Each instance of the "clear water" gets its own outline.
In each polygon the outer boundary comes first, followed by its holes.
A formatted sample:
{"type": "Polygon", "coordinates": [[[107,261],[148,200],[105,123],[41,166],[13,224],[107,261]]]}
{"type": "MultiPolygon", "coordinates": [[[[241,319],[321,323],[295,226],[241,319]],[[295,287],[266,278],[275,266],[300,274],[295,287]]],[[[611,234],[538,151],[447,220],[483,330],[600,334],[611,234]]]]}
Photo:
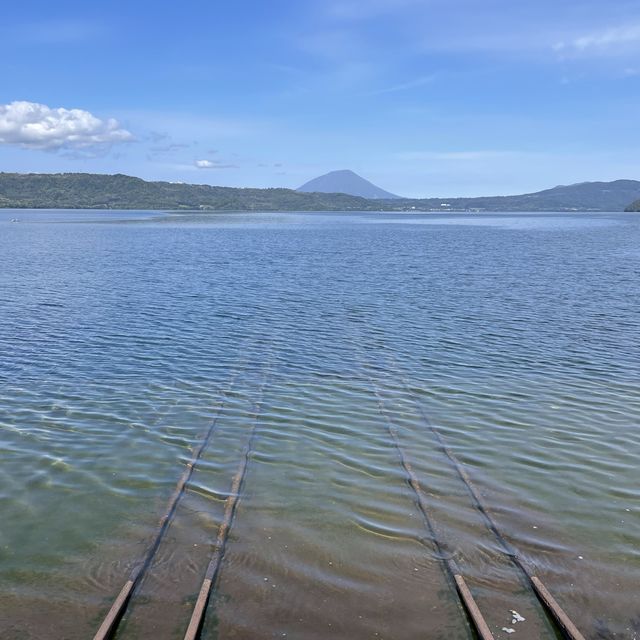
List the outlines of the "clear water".
{"type": "Polygon", "coordinates": [[[386,424],[390,420],[426,495],[435,529],[455,558],[497,638],[509,637],[502,627],[516,628],[515,638],[555,638],[553,628],[482,519],[424,419],[426,414],[467,470],[502,529],[588,638],[634,638],[640,635],[640,305],[640,215],[181,214],[2,211],[0,223],[0,638],[91,638],[132,567],[144,551],[187,460],[219,410],[216,429],[160,549],[121,626],[118,638],[182,638],[208,561],[231,482],[259,406],[253,448],[218,583],[203,631],[203,638],[469,638],[473,637],[417,505],[386,424]],[[513,626],[511,608],[527,619],[513,626]]]}

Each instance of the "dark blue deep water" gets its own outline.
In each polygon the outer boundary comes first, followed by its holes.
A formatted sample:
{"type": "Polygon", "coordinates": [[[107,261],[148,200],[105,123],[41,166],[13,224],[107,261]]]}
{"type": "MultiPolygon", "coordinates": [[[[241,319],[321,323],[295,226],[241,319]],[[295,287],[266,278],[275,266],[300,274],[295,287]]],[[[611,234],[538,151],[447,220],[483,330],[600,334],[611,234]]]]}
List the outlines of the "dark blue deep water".
{"type": "Polygon", "coordinates": [[[254,424],[247,468],[222,566],[203,630],[203,638],[397,639],[473,637],[434,545],[434,534],[447,544],[496,637],[556,638],[549,621],[489,529],[430,427],[435,427],[480,492],[500,528],[588,638],[635,638],[640,635],[640,216],[635,214],[419,214],[184,214],[0,211],[0,636],[4,639],[90,639],[150,539],[187,461],[216,416],[216,426],[167,533],[121,625],[118,638],[182,638],[220,525],[231,484],[254,424]],[[436,534],[427,529],[390,432],[395,434],[424,492],[436,534]],[[513,624],[511,609],[526,619],[513,624]]]}

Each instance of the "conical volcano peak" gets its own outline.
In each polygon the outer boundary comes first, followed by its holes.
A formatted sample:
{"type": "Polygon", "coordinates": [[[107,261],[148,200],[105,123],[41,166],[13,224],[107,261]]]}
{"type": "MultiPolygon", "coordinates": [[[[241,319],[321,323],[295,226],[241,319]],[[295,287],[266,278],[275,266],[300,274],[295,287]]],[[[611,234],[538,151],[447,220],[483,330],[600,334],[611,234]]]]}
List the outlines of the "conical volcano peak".
{"type": "Polygon", "coordinates": [[[297,191],[308,192],[333,193],[340,193],[372,199],[395,199],[400,197],[386,191],[377,186],[350,170],[345,169],[330,172],[311,180],[300,187],[297,191]]]}

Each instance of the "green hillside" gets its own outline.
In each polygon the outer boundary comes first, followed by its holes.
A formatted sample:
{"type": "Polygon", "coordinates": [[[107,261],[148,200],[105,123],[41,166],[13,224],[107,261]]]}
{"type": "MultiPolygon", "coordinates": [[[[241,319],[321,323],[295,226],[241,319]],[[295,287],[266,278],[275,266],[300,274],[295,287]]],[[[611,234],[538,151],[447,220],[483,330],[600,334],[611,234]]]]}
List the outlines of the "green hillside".
{"type": "Polygon", "coordinates": [[[134,209],[166,210],[245,211],[508,211],[623,211],[629,202],[640,200],[640,182],[632,180],[620,180],[612,182],[596,182],[557,187],[535,193],[521,195],[473,198],[386,199],[370,199],[338,193],[304,192],[281,188],[264,189],[223,187],[163,182],[151,182],[121,174],[111,175],[70,173],[66,174],[34,174],[0,173],[0,208],[134,209]]]}
{"type": "Polygon", "coordinates": [[[0,206],[14,208],[43,208],[193,210],[352,210],[366,208],[367,200],[340,194],[305,194],[287,189],[243,189],[162,182],[148,182],[141,179],[120,174],[112,175],[90,174],[28,174],[0,173],[0,206]]]}

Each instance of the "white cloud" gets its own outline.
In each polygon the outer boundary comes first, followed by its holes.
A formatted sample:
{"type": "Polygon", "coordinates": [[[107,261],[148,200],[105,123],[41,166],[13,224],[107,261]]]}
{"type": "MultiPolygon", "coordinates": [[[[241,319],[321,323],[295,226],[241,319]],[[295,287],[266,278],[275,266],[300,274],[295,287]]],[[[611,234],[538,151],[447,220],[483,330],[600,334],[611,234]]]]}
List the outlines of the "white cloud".
{"type": "Polygon", "coordinates": [[[15,101],[8,104],[0,105],[0,144],[13,144],[26,148],[56,151],[63,149],[84,149],[94,147],[107,147],[115,143],[133,141],[133,135],[112,118],[103,120],[84,110],[79,109],[51,108],[42,104],[24,101],[15,101]]]}
{"type": "Polygon", "coordinates": [[[557,42],[553,47],[555,51],[561,54],[602,53],[623,52],[627,51],[631,48],[635,49],[640,46],[640,24],[614,27],[574,38],[570,40],[557,42]]]}
{"type": "Polygon", "coordinates": [[[238,165],[234,164],[225,164],[221,162],[203,159],[201,160],[196,160],[194,163],[195,166],[200,169],[227,169],[238,168],[238,165]]]}

